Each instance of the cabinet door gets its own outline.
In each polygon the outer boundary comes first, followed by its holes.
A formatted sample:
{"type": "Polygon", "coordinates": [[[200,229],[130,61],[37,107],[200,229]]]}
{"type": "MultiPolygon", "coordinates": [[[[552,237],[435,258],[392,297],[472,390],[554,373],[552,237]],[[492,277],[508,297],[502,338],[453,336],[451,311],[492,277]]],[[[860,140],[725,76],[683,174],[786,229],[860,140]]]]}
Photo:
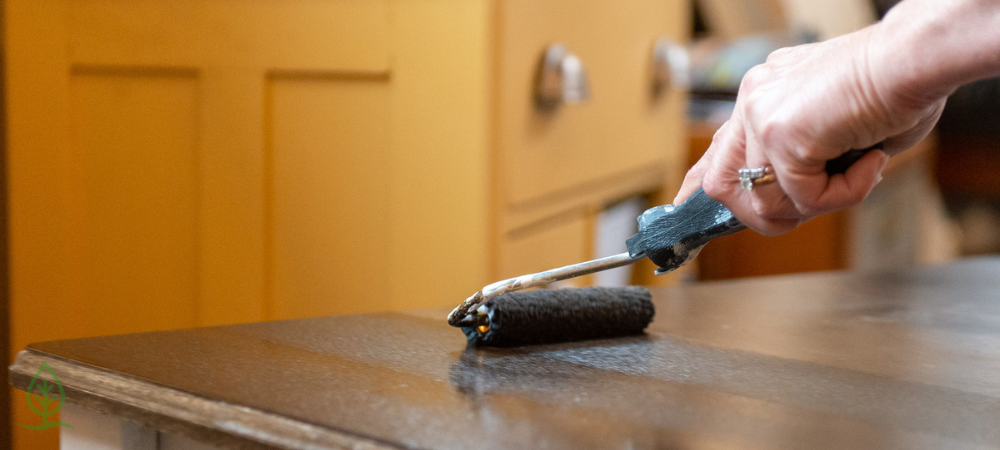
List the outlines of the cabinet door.
{"type": "MultiPolygon", "coordinates": [[[[339,129],[371,130],[386,120],[389,61],[389,0],[255,1],[12,0],[5,2],[8,140],[12,354],[34,341],[261,320],[274,311],[266,287],[279,263],[268,246],[282,238],[283,210],[336,203],[358,215],[382,214],[340,202],[352,193],[311,189],[315,171],[331,168],[308,159],[311,139],[326,138],[374,156],[388,144],[384,132],[375,140],[362,142],[339,129]],[[355,117],[331,114],[331,105],[353,106],[375,102],[355,117]],[[314,134],[315,124],[300,121],[310,113],[327,114],[327,128],[314,134]],[[301,109],[303,89],[318,95],[301,109]],[[293,174],[298,165],[314,165],[293,174]],[[310,110],[315,102],[331,103],[310,110]]],[[[29,431],[15,427],[16,448],[53,448],[58,431],[29,431]]],[[[23,392],[13,396],[16,423],[30,423],[36,418],[25,406],[23,392]]],[[[329,251],[330,242],[316,242],[319,251],[329,251]]],[[[359,160],[340,155],[344,164],[360,164],[359,160]]],[[[302,262],[321,263],[326,261],[301,257],[302,262]]]]}
{"type": "MultiPolygon", "coordinates": [[[[318,83],[355,85],[360,77],[385,85],[388,79],[388,1],[333,1],[187,2],[110,0],[34,2],[8,1],[8,59],[12,272],[15,306],[44,301],[72,307],[72,315],[44,314],[55,331],[37,335],[38,339],[261,319],[264,269],[266,150],[286,144],[265,123],[286,120],[265,96],[279,91],[271,88],[304,79],[318,83]]],[[[42,312],[26,306],[13,322],[18,325],[42,312]]]]}
{"type": "MultiPolygon", "coordinates": [[[[453,305],[489,281],[488,141],[488,2],[457,0],[396,1],[392,0],[11,0],[4,3],[6,27],[12,350],[16,352],[31,342],[88,336],[341,313],[453,305]]],[[[17,431],[18,448],[54,448],[55,433],[17,431]]],[[[27,424],[31,416],[20,394],[14,396],[15,420],[27,424]]]]}
{"type": "Polygon", "coordinates": [[[497,64],[498,70],[498,133],[504,206],[522,206],[578,194],[599,182],[612,182],[651,165],[679,165],[683,147],[683,94],[676,90],[659,97],[652,95],[651,63],[653,46],[657,38],[665,36],[681,41],[686,34],[687,3],[680,0],[629,0],[601,2],[583,2],[572,0],[512,0],[503,2],[500,8],[497,64]],[[559,42],[579,57],[588,72],[591,98],[583,103],[562,106],[550,111],[540,111],[534,106],[533,85],[538,63],[547,45],[559,42]]]}

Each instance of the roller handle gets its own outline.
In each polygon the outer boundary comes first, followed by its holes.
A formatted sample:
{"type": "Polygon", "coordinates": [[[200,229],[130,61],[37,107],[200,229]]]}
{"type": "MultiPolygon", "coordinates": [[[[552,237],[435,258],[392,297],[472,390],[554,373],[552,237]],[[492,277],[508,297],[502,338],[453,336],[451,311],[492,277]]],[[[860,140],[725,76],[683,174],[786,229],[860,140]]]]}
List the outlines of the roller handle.
{"type": "MultiPolygon", "coordinates": [[[[638,219],[639,229],[638,233],[627,240],[629,255],[634,258],[647,257],[659,267],[657,274],[667,273],[685,264],[695,257],[703,246],[713,239],[740,231],[746,228],[728,209],[708,196],[700,187],[681,206],[665,205],[652,208],[643,213],[638,219]]],[[[883,142],[867,148],[851,150],[834,159],[828,160],[824,168],[829,175],[841,174],[871,150],[884,149],[883,142]]]]}
{"type": "Polygon", "coordinates": [[[832,176],[838,174],[842,174],[846,172],[850,166],[851,166],[869,152],[873,150],[884,150],[884,143],[880,142],[870,147],[863,149],[854,149],[847,152],[836,158],[827,161],[825,165],[825,169],[828,175],[832,176]]]}

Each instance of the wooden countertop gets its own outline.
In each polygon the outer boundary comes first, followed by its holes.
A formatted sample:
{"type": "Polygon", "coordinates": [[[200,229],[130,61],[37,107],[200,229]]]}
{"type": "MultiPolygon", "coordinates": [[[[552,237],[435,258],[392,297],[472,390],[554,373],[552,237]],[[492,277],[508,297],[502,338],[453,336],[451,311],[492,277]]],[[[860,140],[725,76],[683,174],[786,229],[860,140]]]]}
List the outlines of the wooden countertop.
{"type": "Polygon", "coordinates": [[[949,264],[873,274],[829,273],[751,279],[667,288],[653,291],[658,313],[648,336],[504,350],[468,350],[462,334],[444,323],[445,310],[332,317],[82,339],[32,344],[11,367],[12,384],[24,390],[42,362],[48,363],[66,386],[67,401],[218,445],[294,448],[563,448],[586,449],[703,448],[976,448],[1000,446],[1000,258],[980,258],[949,264]]]}

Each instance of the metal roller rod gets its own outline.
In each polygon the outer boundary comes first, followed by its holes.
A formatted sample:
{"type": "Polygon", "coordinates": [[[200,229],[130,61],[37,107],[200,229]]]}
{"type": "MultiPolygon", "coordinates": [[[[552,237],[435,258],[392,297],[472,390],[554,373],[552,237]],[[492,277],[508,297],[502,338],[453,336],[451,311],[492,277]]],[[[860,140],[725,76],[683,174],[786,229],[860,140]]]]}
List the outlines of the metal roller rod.
{"type": "Polygon", "coordinates": [[[628,252],[549,270],[537,273],[524,275],[500,281],[487,285],[483,289],[467,299],[448,315],[449,324],[458,327],[471,325],[475,320],[464,320],[469,313],[493,298],[506,293],[546,285],[553,282],[629,265],[643,257],[632,258],[628,252]]]}

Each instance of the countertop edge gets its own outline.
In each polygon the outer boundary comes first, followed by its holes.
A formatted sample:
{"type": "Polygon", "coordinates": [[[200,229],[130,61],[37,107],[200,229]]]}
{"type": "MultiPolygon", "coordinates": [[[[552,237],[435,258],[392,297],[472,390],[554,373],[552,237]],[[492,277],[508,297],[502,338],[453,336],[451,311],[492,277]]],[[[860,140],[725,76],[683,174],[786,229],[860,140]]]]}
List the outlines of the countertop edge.
{"type": "MultiPolygon", "coordinates": [[[[61,358],[27,348],[19,352],[9,370],[9,384],[25,391],[42,364],[46,363],[58,377],[65,390],[65,401],[99,413],[116,416],[157,430],[178,434],[202,442],[226,448],[343,449],[365,450],[398,449],[396,445],[291,419],[259,410],[206,399],[202,397],[152,383],[127,377],[91,366],[76,364],[61,358]]],[[[43,373],[43,378],[53,381],[48,374],[43,373]]]]}

